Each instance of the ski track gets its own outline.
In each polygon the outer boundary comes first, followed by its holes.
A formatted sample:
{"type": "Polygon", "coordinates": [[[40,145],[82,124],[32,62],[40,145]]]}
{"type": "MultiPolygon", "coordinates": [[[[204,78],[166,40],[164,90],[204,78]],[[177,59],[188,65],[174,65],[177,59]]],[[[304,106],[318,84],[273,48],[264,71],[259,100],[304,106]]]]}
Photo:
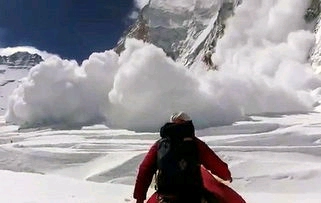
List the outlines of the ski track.
{"type": "MultiPolygon", "coordinates": [[[[197,135],[204,141],[224,160],[229,164],[234,180],[231,186],[250,200],[254,197],[252,193],[264,195],[268,193],[287,193],[291,194],[302,193],[321,193],[320,187],[312,187],[321,183],[321,136],[319,132],[321,125],[321,118],[320,113],[273,117],[252,116],[252,121],[239,122],[231,126],[215,127],[197,131],[197,135]]],[[[8,126],[3,123],[5,119],[1,118],[0,131],[0,170],[5,170],[63,176],[100,183],[123,184],[133,186],[138,166],[144,155],[152,144],[158,139],[158,133],[140,133],[124,130],[114,130],[101,126],[91,126],[78,130],[62,130],[40,129],[18,130],[17,126],[8,126]]]]}

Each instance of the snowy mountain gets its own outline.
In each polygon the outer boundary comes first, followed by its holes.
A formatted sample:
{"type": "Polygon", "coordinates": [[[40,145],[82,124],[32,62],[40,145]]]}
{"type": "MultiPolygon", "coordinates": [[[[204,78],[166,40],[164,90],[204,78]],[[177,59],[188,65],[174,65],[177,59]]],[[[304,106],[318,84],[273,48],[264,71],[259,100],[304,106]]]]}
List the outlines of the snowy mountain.
{"type": "MultiPolygon", "coordinates": [[[[215,59],[212,55],[215,51],[216,43],[224,34],[224,30],[228,19],[233,16],[236,8],[242,4],[243,0],[220,0],[216,1],[208,0],[193,0],[183,1],[177,0],[173,1],[155,0],[151,0],[141,11],[136,23],[126,31],[124,35],[119,42],[115,49],[119,54],[123,49],[123,44],[126,38],[135,38],[147,41],[163,49],[167,55],[177,61],[182,63],[190,68],[194,63],[203,63],[210,68],[215,68],[216,64],[215,59]]],[[[306,13],[301,17],[314,26],[316,40],[316,44],[311,50],[310,57],[312,63],[316,69],[321,63],[321,42],[319,38],[321,37],[320,24],[320,0],[311,0],[310,6],[306,9],[306,13]]]]}
{"type": "Polygon", "coordinates": [[[44,60],[42,58],[39,54],[31,54],[27,52],[17,52],[7,56],[0,56],[0,91],[0,115],[2,115],[6,108],[8,96],[12,93],[13,89],[17,87],[21,78],[26,77],[30,69],[44,60]]]}
{"type": "Polygon", "coordinates": [[[316,70],[319,74],[321,72],[321,68],[317,68],[321,65],[321,43],[320,39],[321,35],[321,31],[320,27],[321,25],[320,23],[321,1],[317,0],[313,0],[311,4],[307,10],[305,17],[308,21],[312,21],[316,19],[317,19],[315,27],[316,38],[316,42],[315,45],[311,51],[311,55],[310,56],[312,65],[316,70]]]}
{"type": "Polygon", "coordinates": [[[27,52],[17,52],[13,54],[8,56],[0,56],[0,65],[4,65],[8,66],[9,69],[29,69],[43,61],[42,57],[37,54],[31,54],[27,52]]]}
{"type": "Polygon", "coordinates": [[[143,8],[135,25],[133,25],[119,43],[116,49],[119,53],[122,49],[123,44],[125,37],[133,37],[138,39],[142,39],[162,48],[166,53],[169,56],[176,60],[180,61],[186,65],[190,66],[196,58],[208,51],[212,51],[216,44],[217,39],[223,35],[226,20],[233,14],[234,8],[242,2],[241,0],[226,0],[222,1],[202,0],[174,1],[152,0],[143,8]]]}

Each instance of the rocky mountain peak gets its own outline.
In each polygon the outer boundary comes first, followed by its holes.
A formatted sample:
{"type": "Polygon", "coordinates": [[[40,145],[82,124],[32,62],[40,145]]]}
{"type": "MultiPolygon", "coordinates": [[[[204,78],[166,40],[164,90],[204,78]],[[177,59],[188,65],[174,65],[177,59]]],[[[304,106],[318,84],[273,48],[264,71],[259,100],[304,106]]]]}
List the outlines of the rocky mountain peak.
{"type": "Polygon", "coordinates": [[[9,69],[29,69],[38,64],[43,60],[41,56],[37,54],[31,54],[28,52],[20,52],[20,51],[8,56],[0,56],[0,65],[7,65],[9,69]]]}
{"type": "Polygon", "coordinates": [[[202,56],[214,51],[217,39],[223,35],[226,19],[233,15],[235,7],[243,2],[240,0],[229,0],[217,1],[199,0],[187,1],[183,3],[179,1],[169,1],[151,0],[141,11],[135,24],[133,25],[126,31],[115,49],[118,54],[124,49],[124,42],[126,38],[132,38],[141,39],[149,42],[163,49],[165,53],[173,59],[181,62],[188,67],[192,65],[197,58],[202,58],[202,56]]]}

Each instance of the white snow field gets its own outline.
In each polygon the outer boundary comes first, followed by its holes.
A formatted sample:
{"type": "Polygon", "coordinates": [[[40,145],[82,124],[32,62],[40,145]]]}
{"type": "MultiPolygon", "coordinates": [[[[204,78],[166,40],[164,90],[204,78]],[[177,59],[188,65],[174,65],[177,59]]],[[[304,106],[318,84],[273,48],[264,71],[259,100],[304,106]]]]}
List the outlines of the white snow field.
{"type": "MultiPolygon", "coordinates": [[[[63,130],[43,129],[19,130],[17,126],[6,126],[2,118],[0,126],[0,170],[0,202],[24,203],[63,202],[92,203],[107,202],[132,202],[132,192],[138,165],[151,144],[159,137],[158,133],[137,133],[125,130],[112,130],[100,125],[91,126],[76,130],[63,130]]],[[[249,121],[242,121],[229,126],[213,127],[197,131],[197,135],[208,144],[222,159],[228,163],[234,180],[231,186],[242,195],[248,203],[303,203],[321,203],[321,189],[319,185],[321,181],[321,113],[316,113],[304,114],[272,116],[255,116],[249,121]]],[[[154,192],[151,187],[149,193],[154,192]]]]}

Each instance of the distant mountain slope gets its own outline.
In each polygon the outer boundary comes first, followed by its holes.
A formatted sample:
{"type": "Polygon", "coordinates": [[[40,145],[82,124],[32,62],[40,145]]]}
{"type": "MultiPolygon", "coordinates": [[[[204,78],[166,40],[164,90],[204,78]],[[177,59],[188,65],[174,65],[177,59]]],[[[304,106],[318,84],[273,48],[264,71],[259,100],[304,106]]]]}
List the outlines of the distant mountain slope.
{"type": "Polygon", "coordinates": [[[0,56],[0,65],[7,65],[9,69],[29,69],[34,66],[43,61],[42,57],[37,54],[31,54],[27,52],[17,52],[9,56],[0,56]]]}
{"type": "Polygon", "coordinates": [[[124,40],[128,37],[132,37],[146,41],[147,41],[161,48],[173,59],[181,62],[189,67],[197,60],[202,60],[204,56],[213,52],[216,45],[217,40],[223,35],[226,21],[233,13],[235,8],[242,3],[242,0],[225,0],[221,1],[203,0],[188,0],[184,1],[172,0],[151,0],[142,10],[136,23],[132,26],[129,29],[121,39],[115,49],[118,52],[122,52],[124,40]]]}

